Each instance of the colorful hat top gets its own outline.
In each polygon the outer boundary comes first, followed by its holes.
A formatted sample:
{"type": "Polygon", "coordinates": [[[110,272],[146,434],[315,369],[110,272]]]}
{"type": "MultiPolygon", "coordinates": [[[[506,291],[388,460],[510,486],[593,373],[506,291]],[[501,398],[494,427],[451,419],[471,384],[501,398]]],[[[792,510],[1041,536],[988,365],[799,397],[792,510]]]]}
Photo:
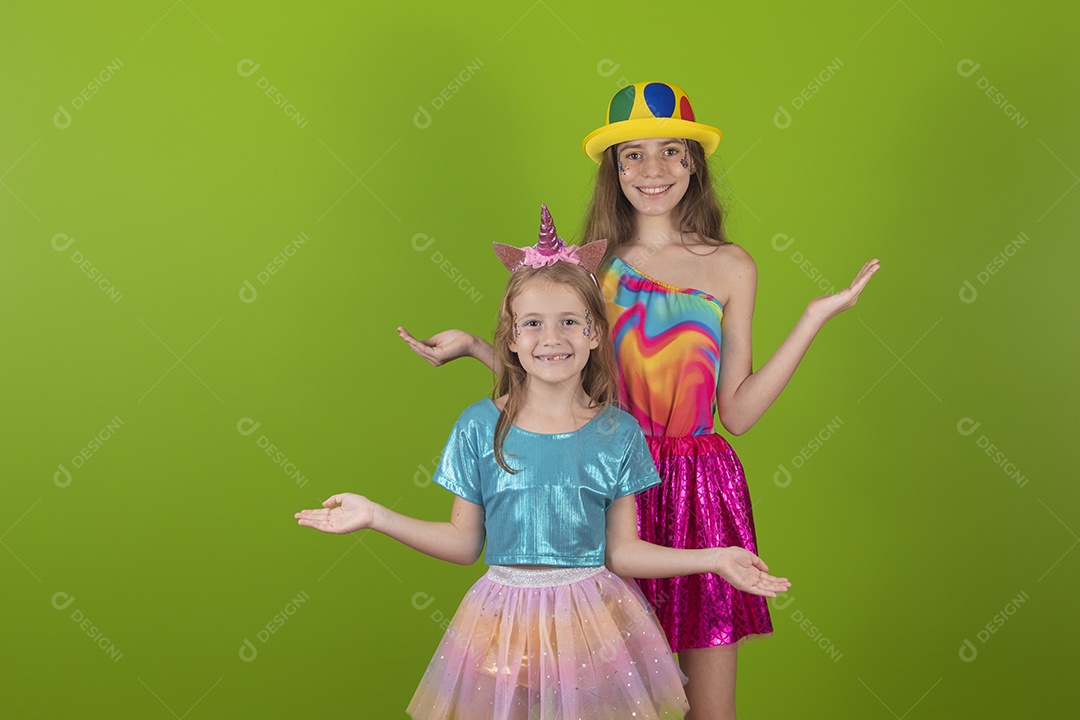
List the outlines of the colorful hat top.
{"type": "Polygon", "coordinates": [[[541,222],[538,242],[535,246],[520,248],[500,243],[493,243],[494,251],[501,261],[512,273],[524,267],[541,268],[562,261],[581,266],[593,275],[606,250],[606,241],[597,241],[581,247],[569,246],[557,235],[555,225],[546,205],[542,203],[541,222]]]}
{"type": "Polygon", "coordinates": [[[627,86],[618,91],[609,103],[607,115],[607,124],[589,134],[583,142],[585,153],[597,163],[605,150],[612,145],[636,139],[665,137],[693,139],[700,143],[708,156],[715,150],[723,136],[719,129],[696,122],[690,100],[680,87],[669,83],[657,82],[643,82],[627,86]]]}

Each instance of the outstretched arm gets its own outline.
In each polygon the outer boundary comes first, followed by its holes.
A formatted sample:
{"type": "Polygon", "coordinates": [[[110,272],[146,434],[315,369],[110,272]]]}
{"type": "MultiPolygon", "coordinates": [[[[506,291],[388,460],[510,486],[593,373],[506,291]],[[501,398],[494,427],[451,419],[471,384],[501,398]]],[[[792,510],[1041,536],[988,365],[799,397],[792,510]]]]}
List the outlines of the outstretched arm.
{"type": "Polygon", "coordinates": [[[498,373],[501,369],[497,364],[491,344],[476,335],[455,329],[443,331],[425,340],[418,340],[403,327],[397,327],[398,333],[414,352],[436,367],[443,364],[462,357],[471,357],[481,362],[494,372],[498,373]]]}
{"type": "Polygon", "coordinates": [[[397,513],[362,496],[350,493],[342,493],[325,500],[321,509],[302,510],[294,515],[299,525],[313,528],[328,533],[343,534],[369,528],[384,534],[414,549],[438,559],[464,565],[472,564],[478,559],[482,550],[485,536],[483,507],[455,496],[450,522],[424,521],[397,513]]]}
{"type": "Polygon", "coordinates": [[[863,289],[880,267],[877,259],[869,261],[862,267],[850,286],[834,294],[820,297],[811,301],[791,332],[769,360],[756,371],[752,371],[751,326],[756,290],[757,274],[753,261],[746,254],[739,269],[731,277],[732,290],[724,310],[721,373],[717,394],[717,400],[721,424],[732,434],[739,435],[750,429],[773,403],[790,380],[814,338],[828,320],[855,305],[863,289]]]}
{"type": "Polygon", "coordinates": [[[766,564],[753,553],[738,547],[695,549],[676,549],[655,545],[642,540],[638,536],[636,507],[633,495],[617,498],[607,511],[606,528],[606,564],[609,569],[621,576],[639,578],[663,578],[712,572],[720,576],[734,587],[752,594],[773,597],[789,588],[791,584],[786,578],[778,578],[768,574],[766,564]]]}

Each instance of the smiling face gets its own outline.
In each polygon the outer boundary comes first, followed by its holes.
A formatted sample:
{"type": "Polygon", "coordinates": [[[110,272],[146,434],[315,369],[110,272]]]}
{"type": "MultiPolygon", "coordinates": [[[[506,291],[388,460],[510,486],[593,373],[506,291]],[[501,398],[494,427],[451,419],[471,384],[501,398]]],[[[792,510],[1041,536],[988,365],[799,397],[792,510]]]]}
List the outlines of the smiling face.
{"type": "Polygon", "coordinates": [[[589,360],[591,351],[599,345],[598,334],[584,300],[575,289],[567,285],[538,280],[530,283],[519,292],[512,302],[514,330],[508,344],[510,350],[516,354],[531,383],[560,384],[570,382],[580,383],[582,372],[589,360]]]}
{"type": "Polygon", "coordinates": [[[624,142],[616,147],[616,157],[621,189],[636,211],[643,214],[653,216],[666,214],[676,207],[685,194],[694,170],[694,165],[683,140],[672,138],[655,138],[624,142]]]}

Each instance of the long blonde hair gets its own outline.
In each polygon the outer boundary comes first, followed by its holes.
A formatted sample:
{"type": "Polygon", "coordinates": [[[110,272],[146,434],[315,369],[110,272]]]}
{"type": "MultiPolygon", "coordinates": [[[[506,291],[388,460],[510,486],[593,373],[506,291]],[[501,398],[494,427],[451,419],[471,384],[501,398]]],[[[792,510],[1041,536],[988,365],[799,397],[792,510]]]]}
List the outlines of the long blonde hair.
{"type": "Polygon", "coordinates": [[[523,268],[512,273],[499,308],[493,346],[494,355],[502,369],[493,393],[494,400],[505,395],[507,399],[495,427],[495,458],[500,467],[511,473],[517,472],[507,464],[503,448],[504,442],[524,400],[524,390],[527,374],[516,355],[508,346],[514,338],[513,301],[527,288],[541,282],[567,286],[576,291],[584,302],[592,321],[591,337],[598,339],[598,346],[593,350],[581,374],[581,385],[593,405],[605,409],[616,401],[618,396],[618,384],[614,350],[603,296],[593,277],[585,269],[568,262],[560,261],[542,268],[523,268]]]}
{"type": "MultiPolygon", "coordinates": [[[[635,210],[622,191],[619,181],[616,152],[617,146],[613,145],[605,150],[598,168],[594,191],[586,216],[583,244],[603,239],[609,240],[603,263],[606,263],[619,248],[628,242],[634,230],[635,210]]],[[[715,246],[729,244],[724,229],[724,211],[716,196],[711,173],[703,148],[697,141],[686,139],[685,142],[694,171],[684,196],[676,207],[673,222],[680,232],[697,234],[704,244],[715,246]]]]}

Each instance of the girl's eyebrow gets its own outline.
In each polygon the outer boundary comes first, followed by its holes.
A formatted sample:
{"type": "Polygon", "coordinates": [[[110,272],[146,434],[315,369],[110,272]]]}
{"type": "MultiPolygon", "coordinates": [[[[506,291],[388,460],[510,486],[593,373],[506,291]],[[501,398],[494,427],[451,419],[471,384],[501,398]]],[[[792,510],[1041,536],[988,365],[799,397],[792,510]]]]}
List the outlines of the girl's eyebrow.
{"type": "Polygon", "coordinates": [[[518,313],[518,318],[554,315],[561,317],[572,316],[584,316],[584,311],[566,311],[554,313],[550,313],[543,311],[533,311],[535,312],[518,313]]]}
{"type": "MultiPolygon", "coordinates": [[[[626,150],[635,149],[640,149],[642,146],[641,141],[633,140],[635,141],[628,141],[619,145],[618,150],[620,153],[626,150]]],[[[662,148],[669,145],[681,145],[683,140],[676,138],[664,138],[661,144],[662,148]]]]}
{"type": "Polygon", "coordinates": [[[529,318],[542,318],[552,314],[557,317],[561,318],[572,317],[584,317],[586,311],[565,311],[554,313],[550,313],[540,310],[521,313],[517,313],[516,316],[519,321],[529,318]]]}

